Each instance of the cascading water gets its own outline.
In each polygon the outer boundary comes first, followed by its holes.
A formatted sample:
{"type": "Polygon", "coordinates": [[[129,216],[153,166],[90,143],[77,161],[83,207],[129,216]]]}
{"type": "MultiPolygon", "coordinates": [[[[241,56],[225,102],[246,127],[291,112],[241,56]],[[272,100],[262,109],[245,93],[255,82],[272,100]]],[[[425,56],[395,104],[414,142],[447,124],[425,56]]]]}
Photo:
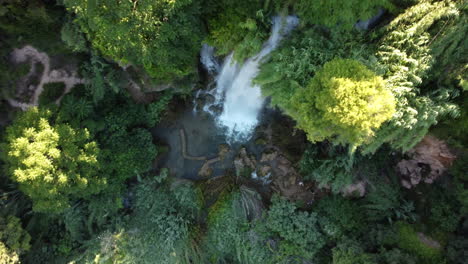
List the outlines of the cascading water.
{"type": "Polygon", "coordinates": [[[203,44],[200,54],[200,58],[201,62],[210,74],[215,74],[219,72],[220,66],[217,60],[214,55],[214,47],[212,47],[206,44],[203,44]]]}
{"type": "MultiPolygon", "coordinates": [[[[262,97],[260,87],[252,84],[252,81],[258,73],[260,63],[266,56],[276,48],[281,39],[293,29],[299,22],[298,18],[294,16],[288,16],[286,17],[274,17],[271,36],[258,54],[250,58],[242,65],[234,62],[232,53],[226,58],[216,78],[216,88],[206,92],[214,97],[214,102],[204,105],[204,110],[208,112],[214,116],[219,126],[226,130],[226,135],[230,141],[243,141],[249,139],[258,122],[258,115],[264,103],[264,98],[262,97]],[[222,105],[222,111],[219,115],[211,109],[222,105]]],[[[214,56],[212,50],[204,46],[201,55],[201,61],[209,72],[213,67],[214,56]]]]}

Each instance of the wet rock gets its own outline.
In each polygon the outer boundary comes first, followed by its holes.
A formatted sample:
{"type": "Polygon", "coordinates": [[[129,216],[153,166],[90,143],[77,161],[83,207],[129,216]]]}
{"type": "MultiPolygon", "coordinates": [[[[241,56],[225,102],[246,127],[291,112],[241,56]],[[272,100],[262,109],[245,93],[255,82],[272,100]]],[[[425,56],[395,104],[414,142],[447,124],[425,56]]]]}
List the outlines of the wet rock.
{"type": "Polygon", "coordinates": [[[270,154],[266,153],[263,153],[261,158],[260,161],[260,162],[264,163],[265,162],[270,162],[277,158],[278,154],[278,152],[274,151],[276,152],[268,153],[270,154]]]}
{"type": "Polygon", "coordinates": [[[202,167],[198,173],[199,176],[202,177],[206,178],[211,176],[213,173],[213,169],[209,166],[210,165],[205,163],[202,167]]]}
{"type": "Polygon", "coordinates": [[[239,175],[246,171],[246,170],[255,171],[257,163],[254,156],[249,156],[246,149],[245,148],[241,148],[237,156],[234,160],[234,164],[236,171],[237,174],[239,175]]]}
{"type": "Polygon", "coordinates": [[[277,167],[277,169],[280,173],[282,175],[287,175],[288,173],[289,171],[290,173],[290,168],[285,165],[279,164],[277,167]]]}
{"type": "Polygon", "coordinates": [[[261,176],[263,177],[269,174],[270,173],[272,168],[270,167],[272,166],[265,165],[263,166],[261,166],[259,171],[260,175],[261,176]]]}
{"type": "Polygon", "coordinates": [[[221,106],[215,105],[211,105],[209,108],[209,109],[212,113],[216,115],[220,115],[221,114],[223,110],[221,106]]]}
{"type": "Polygon", "coordinates": [[[218,148],[218,154],[221,160],[223,160],[230,151],[230,149],[229,145],[225,144],[220,144],[218,148]]]}
{"type": "Polygon", "coordinates": [[[205,104],[212,104],[215,100],[214,96],[210,94],[205,94],[204,96],[204,100],[205,104]]]}

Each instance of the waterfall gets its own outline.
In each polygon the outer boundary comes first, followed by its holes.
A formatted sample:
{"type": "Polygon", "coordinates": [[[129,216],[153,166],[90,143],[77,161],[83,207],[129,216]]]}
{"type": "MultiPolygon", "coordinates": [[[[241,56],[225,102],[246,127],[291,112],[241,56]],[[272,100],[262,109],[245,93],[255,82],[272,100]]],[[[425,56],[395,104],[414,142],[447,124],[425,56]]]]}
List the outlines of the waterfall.
{"type": "MultiPolygon", "coordinates": [[[[204,110],[215,116],[218,125],[226,130],[226,134],[229,140],[234,141],[243,141],[249,139],[258,122],[258,115],[263,106],[264,100],[261,94],[261,88],[257,85],[253,85],[252,81],[258,73],[260,64],[265,57],[276,48],[282,38],[292,30],[299,22],[297,17],[293,16],[281,17],[278,16],[273,18],[272,25],[272,33],[260,52],[254,56],[248,59],[241,65],[233,60],[233,54],[227,56],[216,78],[216,87],[207,93],[214,97],[214,102],[205,106],[204,110]],[[223,105],[221,114],[214,112],[211,108],[223,105]]],[[[202,55],[202,63],[205,65],[211,65],[209,58],[204,58],[203,54],[208,57],[209,52],[205,51],[202,55]]]]}
{"type": "Polygon", "coordinates": [[[217,60],[214,55],[214,47],[212,47],[206,44],[203,44],[200,54],[200,58],[201,62],[210,74],[215,74],[219,72],[220,66],[217,60]]]}

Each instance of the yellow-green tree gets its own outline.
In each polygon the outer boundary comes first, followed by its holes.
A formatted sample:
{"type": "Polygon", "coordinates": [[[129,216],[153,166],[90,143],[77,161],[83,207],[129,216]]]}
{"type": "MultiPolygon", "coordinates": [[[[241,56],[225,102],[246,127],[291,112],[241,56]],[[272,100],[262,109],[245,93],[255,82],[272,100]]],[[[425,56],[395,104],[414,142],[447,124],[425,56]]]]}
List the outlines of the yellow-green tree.
{"type": "Polygon", "coordinates": [[[385,87],[385,83],[382,78],[378,76],[361,63],[350,59],[335,59],[325,64],[311,80],[307,87],[297,90],[289,102],[288,114],[296,120],[298,127],[306,132],[310,141],[315,142],[327,139],[340,144],[350,144],[354,146],[361,145],[372,137],[375,131],[382,123],[391,118],[395,110],[395,102],[393,96],[385,87]]]}
{"type": "Polygon", "coordinates": [[[97,158],[99,151],[96,142],[92,141],[90,133],[85,129],[75,129],[67,124],[55,124],[51,121],[52,111],[44,109],[32,108],[20,114],[13,124],[6,129],[5,142],[1,146],[2,154],[8,174],[12,180],[18,183],[19,189],[33,200],[33,211],[44,212],[59,212],[68,207],[71,199],[81,198],[100,192],[106,186],[106,179],[100,176],[98,172],[99,167],[97,158]]]}
{"type": "Polygon", "coordinates": [[[15,264],[20,263],[18,254],[15,252],[7,248],[4,244],[5,243],[0,242],[0,264],[15,264]]]}

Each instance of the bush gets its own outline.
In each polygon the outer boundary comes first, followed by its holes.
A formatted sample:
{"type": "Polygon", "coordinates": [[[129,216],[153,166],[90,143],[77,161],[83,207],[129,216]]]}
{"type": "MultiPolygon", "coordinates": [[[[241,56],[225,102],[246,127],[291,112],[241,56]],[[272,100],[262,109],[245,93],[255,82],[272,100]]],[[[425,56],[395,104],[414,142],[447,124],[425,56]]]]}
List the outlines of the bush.
{"type": "Polygon", "coordinates": [[[363,215],[360,210],[359,206],[355,203],[340,196],[332,196],[330,197],[325,197],[319,201],[313,211],[316,212],[320,219],[319,224],[324,233],[328,235],[333,240],[339,240],[347,235],[354,234],[359,234],[365,226],[365,220],[363,215]]]}
{"type": "Polygon", "coordinates": [[[19,254],[26,252],[30,249],[30,242],[31,238],[29,234],[22,228],[20,219],[16,217],[9,215],[11,216],[4,217],[0,216],[0,243],[4,244],[8,248],[13,251],[19,254]]]}
{"type": "Polygon", "coordinates": [[[325,151],[321,151],[318,145],[311,145],[304,153],[300,163],[301,172],[307,180],[313,180],[318,182],[320,188],[326,187],[330,187],[333,193],[337,194],[346,186],[353,183],[355,176],[353,171],[354,165],[354,156],[345,149],[340,147],[327,146],[325,151]]]}
{"type": "Polygon", "coordinates": [[[276,255],[277,262],[294,259],[298,261],[302,259],[311,260],[326,243],[326,238],[319,227],[320,219],[317,213],[313,212],[312,213],[299,211],[294,204],[283,198],[276,196],[272,200],[272,204],[265,216],[265,219],[257,223],[259,229],[263,231],[262,233],[265,238],[270,238],[278,241],[278,247],[276,255]]]}
{"type": "Polygon", "coordinates": [[[412,226],[406,223],[402,222],[398,222],[397,224],[399,232],[398,246],[406,251],[419,257],[419,259],[425,263],[430,263],[437,264],[442,263],[443,258],[442,257],[440,249],[433,248],[423,243],[418,237],[417,233],[412,226]]]}
{"type": "Polygon", "coordinates": [[[268,31],[269,25],[264,20],[263,1],[257,0],[250,1],[242,0],[238,1],[226,0],[220,1],[207,1],[207,6],[212,6],[212,10],[207,11],[209,34],[206,41],[211,45],[217,48],[217,55],[226,55],[234,51],[234,58],[240,62],[247,58],[252,56],[260,51],[264,42],[268,37],[268,31]]]}
{"type": "Polygon", "coordinates": [[[41,94],[39,98],[39,105],[46,105],[52,103],[53,103],[64,93],[65,89],[65,84],[62,82],[56,82],[54,83],[49,83],[45,84],[43,88],[44,90],[41,94]]]}
{"type": "Polygon", "coordinates": [[[398,184],[394,182],[383,182],[374,183],[371,190],[365,198],[364,207],[367,211],[368,219],[375,221],[380,221],[385,220],[392,224],[395,220],[416,221],[416,215],[414,212],[415,208],[413,202],[404,200],[398,184]]]}
{"type": "Polygon", "coordinates": [[[208,217],[208,228],[204,242],[204,246],[208,260],[213,263],[225,262],[228,263],[252,263],[269,263],[271,255],[261,240],[251,227],[248,218],[251,207],[250,205],[253,198],[242,189],[239,191],[235,191],[231,193],[222,193],[219,197],[215,204],[210,207],[208,217]]]}
{"type": "Polygon", "coordinates": [[[168,82],[185,77],[194,72],[196,68],[197,56],[203,36],[200,19],[198,18],[200,6],[198,1],[186,0],[173,2],[160,0],[140,0],[137,4],[130,1],[125,1],[115,6],[114,0],[106,0],[91,4],[84,0],[64,0],[63,2],[68,11],[76,15],[75,23],[79,25],[93,46],[105,56],[113,59],[121,64],[133,64],[143,67],[150,76],[158,80],[168,82]]]}

